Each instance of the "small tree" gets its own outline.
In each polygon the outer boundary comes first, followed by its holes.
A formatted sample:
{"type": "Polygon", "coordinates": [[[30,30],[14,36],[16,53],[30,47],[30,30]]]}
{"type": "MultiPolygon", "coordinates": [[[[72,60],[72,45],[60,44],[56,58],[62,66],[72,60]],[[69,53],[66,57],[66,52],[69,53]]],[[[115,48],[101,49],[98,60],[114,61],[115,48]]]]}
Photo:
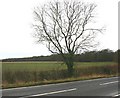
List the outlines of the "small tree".
{"type": "Polygon", "coordinates": [[[47,6],[47,4],[42,7],[37,7],[34,11],[35,16],[35,20],[34,29],[36,30],[35,37],[36,37],[38,42],[43,43],[45,44],[49,51],[53,52],[51,53],[59,54],[61,55],[65,64],[67,65],[69,76],[72,76],[74,68],[73,69],[74,63],[74,54],[78,53],[78,51],[82,50],[86,50],[88,49],[96,46],[96,44],[94,40],[95,36],[99,31],[100,33],[102,29],[98,29],[94,28],[91,24],[91,27],[86,25],[91,23],[94,16],[93,13],[96,6],[95,4],[86,4],[82,2],[75,1],[71,2],[67,1],[63,2],[54,1],[56,2],[50,2],[47,6]]]}

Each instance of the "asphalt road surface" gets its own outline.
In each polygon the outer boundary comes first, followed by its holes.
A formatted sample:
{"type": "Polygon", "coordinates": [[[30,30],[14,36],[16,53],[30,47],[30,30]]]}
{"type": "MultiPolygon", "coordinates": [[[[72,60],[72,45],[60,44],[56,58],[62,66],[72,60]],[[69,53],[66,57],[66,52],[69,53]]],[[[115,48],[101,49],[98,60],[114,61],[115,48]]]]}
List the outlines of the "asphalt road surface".
{"type": "Polygon", "coordinates": [[[104,78],[88,80],[80,81],[70,82],[54,84],[44,85],[36,86],[24,87],[8,89],[4,89],[2,90],[2,94],[3,98],[6,96],[16,96],[16,98],[34,98],[38,96],[110,96],[115,97],[120,96],[120,94],[118,90],[118,86],[119,80],[118,82],[118,77],[114,77],[110,78],[104,78]]]}

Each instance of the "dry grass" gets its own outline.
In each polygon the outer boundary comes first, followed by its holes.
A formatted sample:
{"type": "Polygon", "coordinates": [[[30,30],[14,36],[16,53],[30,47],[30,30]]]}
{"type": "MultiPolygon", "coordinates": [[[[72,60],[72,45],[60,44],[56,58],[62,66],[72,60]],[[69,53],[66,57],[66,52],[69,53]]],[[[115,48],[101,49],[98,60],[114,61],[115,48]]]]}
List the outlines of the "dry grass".
{"type": "Polygon", "coordinates": [[[83,80],[96,78],[107,77],[117,76],[118,74],[118,65],[116,64],[110,64],[112,65],[100,66],[90,66],[82,67],[76,66],[75,68],[73,77],[69,78],[67,73],[66,69],[62,68],[61,70],[61,68],[59,69],[60,68],[49,70],[39,70],[41,71],[35,70],[16,70],[18,71],[14,70],[15,71],[7,69],[3,71],[2,76],[2,87],[4,88],[15,87],[26,86],[35,85],[39,85],[53,83],[67,82],[70,81],[83,80]]]}

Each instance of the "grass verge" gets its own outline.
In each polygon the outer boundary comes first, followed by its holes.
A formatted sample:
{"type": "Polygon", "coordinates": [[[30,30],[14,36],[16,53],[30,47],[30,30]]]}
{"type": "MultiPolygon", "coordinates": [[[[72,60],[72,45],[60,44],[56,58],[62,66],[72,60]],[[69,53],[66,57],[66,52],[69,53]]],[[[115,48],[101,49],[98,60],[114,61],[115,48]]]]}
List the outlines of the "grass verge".
{"type": "Polygon", "coordinates": [[[2,87],[3,89],[6,88],[20,87],[29,86],[41,85],[48,84],[58,83],[67,82],[82,80],[94,79],[99,78],[106,78],[116,76],[118,76],[118,65],[116,64],[110,64],[112,65],[100,66],[90,66],[82,67],[84,66],[79,67],[81,66],[76,66],[75,69],[73,77],[69,78],[67,74],[67,70],[65,69],[61,69],[43,70],[37,71],[39,70],[14,70],[4,69],[2,73],[2,87]]]}
{"type": "Polygon", "coordinates": [[[115,77],[119,75],[106,75],[102,74],[104,75],[98,75],[84,76],[75,78],[73,77],[64,79],[52,80],[47,80],[35,82],[26,82],[28,83],[24,82],[18,82],[14,84],[9,84],[11,83],[7,84],[9,83],[3,83],[2,88],[5,89],[11,88],[22,87],[35,86],[40,85],[53,84],[59,83],[70,82],[77,81],[88,80],[92,79],[105,78],[115,77]]]}

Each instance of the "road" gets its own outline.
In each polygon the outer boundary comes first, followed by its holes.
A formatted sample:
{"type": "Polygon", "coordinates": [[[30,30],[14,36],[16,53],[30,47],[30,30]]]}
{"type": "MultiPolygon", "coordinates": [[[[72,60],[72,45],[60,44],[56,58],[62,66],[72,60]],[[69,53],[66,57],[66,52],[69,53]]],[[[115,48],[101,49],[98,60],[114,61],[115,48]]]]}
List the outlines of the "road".
{"type": "Polygon", "coordinates": [[[31,97],[33,98],[39,96],[113,96],[111,97],[119,96],[118,87],[118,82],[119,84],[118,77],[113,77],[111,78],[106,78],[94,79],[90,80],[78,81],[62,83],[55,84],[43,85],[37,86],[23,87],[19,88],[5,89],[2,90],[2,95],[3,97],[1,98],[5,98],[5,96],[18,96],[15,98],[31,98],[31,97]]]}

